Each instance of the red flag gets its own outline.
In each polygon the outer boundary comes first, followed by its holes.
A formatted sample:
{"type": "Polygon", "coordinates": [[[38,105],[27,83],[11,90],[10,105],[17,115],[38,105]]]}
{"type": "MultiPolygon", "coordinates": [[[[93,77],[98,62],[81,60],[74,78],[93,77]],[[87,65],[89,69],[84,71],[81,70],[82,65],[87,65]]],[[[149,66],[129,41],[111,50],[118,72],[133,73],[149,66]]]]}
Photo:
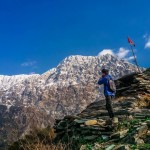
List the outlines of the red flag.
{"type": "Polygon", "coordinates": [[[128,40],[129,44],[135,46],[134,42],[128,37],[128,40]]]}

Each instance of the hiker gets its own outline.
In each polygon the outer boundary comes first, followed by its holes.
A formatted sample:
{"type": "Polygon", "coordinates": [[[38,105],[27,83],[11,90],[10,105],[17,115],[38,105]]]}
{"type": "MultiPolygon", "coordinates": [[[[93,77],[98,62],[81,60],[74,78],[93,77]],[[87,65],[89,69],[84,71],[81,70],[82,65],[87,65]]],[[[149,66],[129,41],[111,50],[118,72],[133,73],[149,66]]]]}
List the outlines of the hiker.
{"type": "Polygon", "coordinates": [[[106,98],[106,108],[108,112],[110,118],[113,119],[114,119],[114,114],[112,105],[112,101],[115,96],[116,87],[115,86],[114,82],[112,78],[109,74],[109,70],[105,69],[102,69],[101,74],[102,72],[102,78],[99,79],[98,84],[101,85],[103,84],[104,86],[104,94],[106,98]]]}

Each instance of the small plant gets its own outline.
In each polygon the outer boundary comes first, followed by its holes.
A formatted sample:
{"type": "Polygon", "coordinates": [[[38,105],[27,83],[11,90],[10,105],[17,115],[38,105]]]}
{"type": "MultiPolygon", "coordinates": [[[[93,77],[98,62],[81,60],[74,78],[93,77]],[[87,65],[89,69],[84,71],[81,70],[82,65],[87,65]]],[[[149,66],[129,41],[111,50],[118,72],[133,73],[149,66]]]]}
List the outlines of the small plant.
{"type": "Polygon", "coordinates": [[[85,137],[79,137],[79,143],[83,144],[87,144],[87,141],[83,138],[85,137]]]}
{"type": "Polygon", "coordinates": [[[146,150],[150,149],[150,144],[140,144],[142,145],[138,145],[137,148],[141,149],[145,149],[146,150]]]}
{"type": "Polygon", "coordinates": [[[149,121],[150,121],[150,118],[148,117],[144,120],[149,121]]]}
{"type": "Polygon", "coordinates": [[[139,149],[140,150],[149,150],[150,148],[150,144],[142,144],[138,145],[133,145],[129,146],[131,147],[131,150],[139,149]]]}
{"type": "Polygon", "coordinates": [[[137,145],[131,145],[130,148],[131,146],[131,150],[135,150],[137,147],[137,145]]]}
{"type": "Polygon", "coordinates": [[[101,138],[103,137],[100,137],[93,141],[95,144],[97,142],[98,143],[102,143],[108,141],[101,138]]]}
{"type": "Polygon", "coordinates": [[[140,123],[139,122],[139,120],[137,119],[135,119],[131,121],[130,124],[133,125],[140,123]]]}
{"type": "Polygon", "coordinates": [[[86,146],[86,150],[92,150],[93,146],[92,144],[87,144],[86,146]]]}

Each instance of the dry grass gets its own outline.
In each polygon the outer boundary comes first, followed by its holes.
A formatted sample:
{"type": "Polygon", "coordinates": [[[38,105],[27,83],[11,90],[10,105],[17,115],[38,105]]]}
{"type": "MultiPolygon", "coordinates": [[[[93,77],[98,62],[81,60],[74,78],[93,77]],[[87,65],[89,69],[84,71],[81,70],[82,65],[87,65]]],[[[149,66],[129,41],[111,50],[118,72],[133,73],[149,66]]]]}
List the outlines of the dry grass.
{"type": "Polygon", "coordinates": [[[65,144],[59,143],[57,145],[51,144],[46,144],[46,145],[40,142],[36,144],[31,144],[23,146],[20,145],[20,149],[25,150],[67,150],[67,146],[63,145],[65,144]]]}
{"type": "Polygon", "coordinates": [[[60,142],[56,144],[52,143],[48,143],[46,144],[44,140],[42,141],[39,140],[38,143],[36,140],[36,143],[31,143],[27,141],[25,142],[27,143],[25,143],[21,141],[17,144],[19,144],[17,147],[15,146],[10,147],[9,150],[70,150],[70,147],[69,149],[68,145],[63,144],[60,142]]]}
{"type": "Polygon", "coordinates": [[[71,144],[72,143],[64,144],[58,141],[57,143],[55,142],[54,141],[55,136],[55,132],[53,128],[49,127],[48,127],[44,129],[34,129],[34,131],[33,132],[32,130],[30,134],[25,136],[24,138],[20,139],[12,144],[9,148],[9,150],[70,150],[71,144]]]}
{"type": "Polygon", "coordinates": [[[138,106],[141,107],[145,107],[150,108],[150,94],[144,94],[146,95],[141,95],[141,98],[138,102],[138,106]]]}

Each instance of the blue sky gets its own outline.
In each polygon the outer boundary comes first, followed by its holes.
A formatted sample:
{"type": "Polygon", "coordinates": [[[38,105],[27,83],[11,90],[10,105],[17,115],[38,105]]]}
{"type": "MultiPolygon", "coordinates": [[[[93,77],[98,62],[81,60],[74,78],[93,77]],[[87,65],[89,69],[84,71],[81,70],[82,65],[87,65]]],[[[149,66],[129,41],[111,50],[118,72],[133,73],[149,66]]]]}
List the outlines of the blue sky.
{"type": "Polygon", "coordinates": [[[136,53],[139,64],[144,67],[150,67],[150,8],[149,10],[150,1],[146,0],[113,0],[50,0],[6,0],[4,1],[0,1],[0,52],[1,50],[0,59],[0,74],[5,74],[10,75],[23,73],[28,74],[32,72],[38,73],[42,73],[53,67],[57,66],[61,60],[70,55],[89,55],[96,56],[101,51],[105,49],[105,51],[112,51],[117,55],[121,53],[125,56],[122,57],[130,58],[131,54],[128,50],[129,46],[127,42],[127,36],[130,36],[136,45],[136,53]]]}

